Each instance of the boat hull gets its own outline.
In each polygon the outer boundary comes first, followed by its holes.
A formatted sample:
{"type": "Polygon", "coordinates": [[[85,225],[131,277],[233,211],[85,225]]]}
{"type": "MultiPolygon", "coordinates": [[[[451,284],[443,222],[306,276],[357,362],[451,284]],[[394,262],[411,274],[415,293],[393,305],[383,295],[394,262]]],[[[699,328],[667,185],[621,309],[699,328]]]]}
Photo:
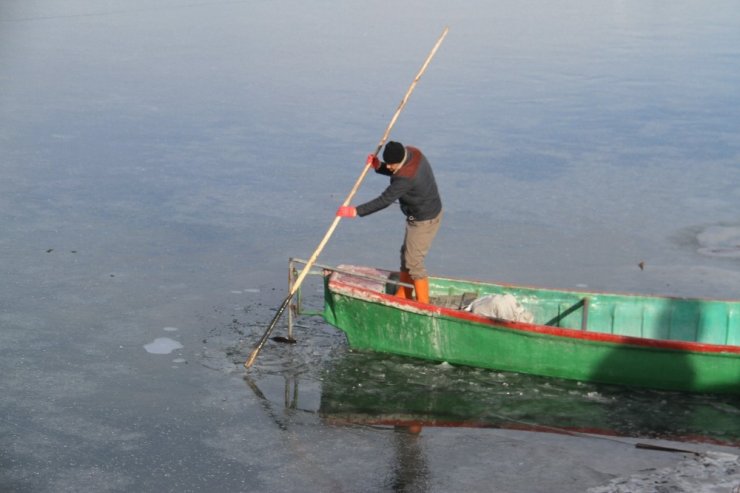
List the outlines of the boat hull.
{"type": "Polygon", "coordinates": [[[365,286],[326,279],[324,319],[344,332],[352,348],[389,353],[461,365],[583,381],[695,392],[740,393],[740,353],[735,346],[703,344],[680,341],[663,341],[492,319],[466,312],[402,300],[365,286]]]}

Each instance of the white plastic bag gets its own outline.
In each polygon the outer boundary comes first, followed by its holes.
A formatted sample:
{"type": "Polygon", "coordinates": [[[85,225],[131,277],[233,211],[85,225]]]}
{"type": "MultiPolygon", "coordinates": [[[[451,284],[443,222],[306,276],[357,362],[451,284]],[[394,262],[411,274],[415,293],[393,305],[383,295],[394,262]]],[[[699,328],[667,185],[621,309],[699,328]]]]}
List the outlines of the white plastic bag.
{"type": "Polygon", "coordinates": [[[502,295],[498,294],[492,295],[488,295],[478,298],[468,305],[465,310],[470,312],[488,317],[512,321],[528,323],[532,323],[534,319],[532,313],[522,307],[513,295],[507,293],[502,295]]]}

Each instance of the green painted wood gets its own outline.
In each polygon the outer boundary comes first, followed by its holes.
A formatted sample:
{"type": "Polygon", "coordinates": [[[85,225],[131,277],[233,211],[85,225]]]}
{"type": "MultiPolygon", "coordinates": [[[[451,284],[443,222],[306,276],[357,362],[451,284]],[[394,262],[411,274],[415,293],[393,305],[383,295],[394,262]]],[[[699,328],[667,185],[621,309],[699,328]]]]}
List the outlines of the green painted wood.
{"type": "MultiPolygon", "coordinates": [[[[394,303],[393,298],[377,296],[361,287],[334,286],[326,282],[324,316],[327,321],[345,332],[351,347],[471,366],[577,380],[686,391],[740,393],[740,352],[736,349],[705,351],[660,347],[575,337],[571,334],[547,334],[529,330],[515,330],[506,323],[470,320],[442,310],[426,311],[417,303],[394,303]]],[[[509,292],[535,316],[535,324],[544,324],[588,297],[588,332],[640,338],[728,345],[737,340],[738,318],[728,318],[728,311],[738,310],[740,303],[573,291],[565,291],[440,279],[433,279],[430,285],[431,294],[455,295],[473,291],[480,295],[509,292]]],[[[582,314],[576,310],[559,320],[562,326],[581,332],[582,314]]]]}

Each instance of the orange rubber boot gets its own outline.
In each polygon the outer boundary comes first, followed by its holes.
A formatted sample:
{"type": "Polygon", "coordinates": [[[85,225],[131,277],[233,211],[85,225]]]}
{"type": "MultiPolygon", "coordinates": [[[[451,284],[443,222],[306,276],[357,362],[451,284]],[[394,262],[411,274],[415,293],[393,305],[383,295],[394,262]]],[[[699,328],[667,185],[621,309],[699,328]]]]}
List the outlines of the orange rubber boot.
{"type": "MultiPolygon", "coordinates": [[[[404,286],[399,285],[396,291],[395,296],[405,299],[412,299],[412,289],[404,286]]],[[[413,284],[413,281],[410,275],[407,271],[401,271],[399,275],[399,281],[404,283],[413,284]]]]}
{"type": "Polygon", "coordinates": [[[429,282],[428,278],[421,278],[413,281],[415,288],[417,301],[419,302],[429,304],[429,282]]]}

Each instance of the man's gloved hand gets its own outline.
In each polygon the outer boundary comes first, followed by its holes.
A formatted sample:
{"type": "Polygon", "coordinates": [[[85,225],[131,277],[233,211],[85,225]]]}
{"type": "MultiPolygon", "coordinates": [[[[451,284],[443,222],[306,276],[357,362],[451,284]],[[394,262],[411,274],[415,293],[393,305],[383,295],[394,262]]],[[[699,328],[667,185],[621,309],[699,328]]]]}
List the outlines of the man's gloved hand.
{"type": "Polygon", "coordinates": [[[367,156],[366,165],[371,165],[376,171],[380,166],[380,162],[376,155],[375,154],[371,154],[367,156]]]}
{"type": "Polygon", "coordinates": [[[353,218],[357,216],[357,212],[355,207],[351,206],[340,206],[337,211],[336,216],[341,217],[349,218],[353,218]]]}

